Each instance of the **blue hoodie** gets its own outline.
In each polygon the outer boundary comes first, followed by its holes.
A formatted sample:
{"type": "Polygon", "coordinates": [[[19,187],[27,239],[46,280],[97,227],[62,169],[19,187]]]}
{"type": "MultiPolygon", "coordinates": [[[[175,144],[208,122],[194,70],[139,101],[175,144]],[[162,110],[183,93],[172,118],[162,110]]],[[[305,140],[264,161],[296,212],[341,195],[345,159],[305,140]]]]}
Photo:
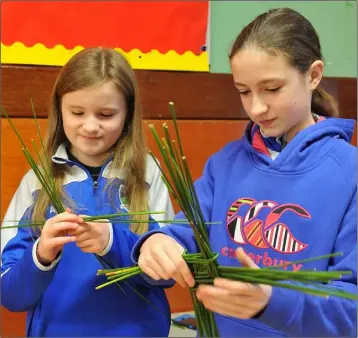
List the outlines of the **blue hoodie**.
{"type": "MultiPolygon", "coordinates": [[[[328,118],[301,131],[278,154],[272,155],[275,151],[267,147],[271,140],[265,140],[254,124],[250,122],[242,139],[230,143],[210,158],[206,164],[203,175],[195,184],[206,222],[221,222],[221,225],[211,225],[208,229],[212,251],[219,253],[218,264],[225,266],[240,266],[234,254],[240,245],[251,259],[262,268],[335,252],[344,252],[342,257],[289,266],[285,269],[296,271],[315,268],[319,270],[351,270],[354,274],[333,282],[331,286],[356,294],[357,276],[356,248],[357,244],[356,183],[356,147],[349,144],[354,128],[354,120],[328,118]]],[[[281,288],[274,287],[271,299],[263,312],[253,319],[245,320],[215,314],[221,337],[235,336],[244,337],[273,336],[356,336],[356,302],[332,297],[326,299],[281,288]]],[[[190,252],[198,252],[192,230],[184,225],[170,225],[143,235],[134,248],[133,257],[137,256],[138,249],[146,238],[157,231],[173,237],[190,252]]],[[[177,218],[183,218],[183,214],[178,214],[177,218]]]]}
{"type": "MultiPolygon", "coordinates": [[[[1,229],[2,264],[1,269],[1,305],[12,311],[27,311],[27,336],[34,337],[72,337],[167,336],[170,328],[170,309],[163,287],[148,282],[149,278],[144,276],[135,276],[128,281],[134,289],[149,300],[150,305],[125,283],[121,283],[122,290],[114,284],[96,291],[95,287],[107,281],[104,276],[97,276],[97,271],[103,267],[93,254],[84,253],[73,243],[66,244],[58,258],[49,266],[44,266],[37,260],[36,251],[38,238],[31,233],[29,228],[1,229]]],[[[63,144],[52,159],[59,165],[66,166],[68,170],[65,176],[64,191],[75,201],[79,214],[100,215],[127,211],[123,193],[124,188],[121,170],[111,170],[112,161],[109,161],[103,166],[96,186],[88,171],[80,165],[69,160],[63,144]],[[110,200],[104,187],[111,179],[110,200]]],[[[130,231],[128,223],[118,223],[110,226],[110,242],[100,256],[107,264],[113,267],[132,266],[131,251],[139,236],[130,231]]],[[[39,185],[33,171],[29,171],[25,176],[11,202],[4,219],[4,226],[12,225],[7,220],[31,220],[31,212],[39,185]]],[[[161,179],[161,172],[149,155],[147,161],[146,181],[148,185],[149,203],[152,211],[163,211],[167,213],[153,215],[158,222],[162,219],[170,219],[174,216],[168,192],[161,179]]],[[[158,228],[160,223],[151,223],[150,230],[158,228]]],[[[47,218],[54,216],[54,210],[48,209],[47,218]]]]}

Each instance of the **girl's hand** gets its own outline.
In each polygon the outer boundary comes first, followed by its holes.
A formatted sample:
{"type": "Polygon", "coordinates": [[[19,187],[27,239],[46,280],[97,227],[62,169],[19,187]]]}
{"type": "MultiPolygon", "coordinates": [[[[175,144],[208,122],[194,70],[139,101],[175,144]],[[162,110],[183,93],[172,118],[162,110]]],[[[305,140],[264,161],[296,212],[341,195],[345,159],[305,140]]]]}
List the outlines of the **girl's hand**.
{"type": "Polygon", "coordinates": [[[66,211],[51,218],[46,221],[41,233],[37,247],[37,257],[40,263],[44,265],[48,265],[52,263],[55,259],[58,254],[66,243],[74,242],[76,238],[73,236],[69,235],[69,233],[77,230],[79,226],[79,223],[83,222],[82,218],[70,212],[66,211]]]}
{"type": "MultiPolygon", "coordinates": [[[[207,309],[220,314],[245,319],[252,318],[266,307],[272,295],[272,287],[268,285],[255,284],[237,281],[233,281],[222,278],[215,278],[213,286],[209,285],[200,285],[197,291],[197,297],[207,309]]],[[[243,252],[244,251],[240,248],[236,251],[239,262],[245,267],[250,267],[256,269],[260,268],[243,252]]]]}
{"type": "MultiPolygon", "coordinates": [[[[107,246],[109,242],[110,238],[110,222],[104,219],[97,222],[86,222],[80,223],[78,229],[74,233],[76,244],[83,252],[88,253],[94,253],[99,254],[103,252],[107,246]]],[[[81,215],[82,218],[86,217],[85,215],[81,215]]]]}
{"type": "Polygon", "coordinates": [[[172,238],[164,234],[157,233],[150,236],[141,246],[138,264],[142,271],[154,280],[158,280],[162,279],[166,280],[173,279],[184,287],[187,286],[194,287],[195,282],[188,266],[182,256],[184,249],[179,243],[172,238]]]}

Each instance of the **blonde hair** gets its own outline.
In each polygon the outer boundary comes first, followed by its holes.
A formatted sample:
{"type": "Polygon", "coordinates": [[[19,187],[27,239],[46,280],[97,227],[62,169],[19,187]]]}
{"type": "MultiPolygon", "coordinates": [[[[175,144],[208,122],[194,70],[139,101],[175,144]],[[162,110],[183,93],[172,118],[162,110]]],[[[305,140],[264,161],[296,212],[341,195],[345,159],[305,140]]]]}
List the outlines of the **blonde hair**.
{"type": "MultiPolygon", "coordinates": [[[[67,93],[78,90],[100,83],[112,81],[125,96],[127,105],[127,114],[123,131],[113,151],[114,158],[112,163],[111,170],[123,168],[125,187],[125,192],[130,212],[144,211],[148,209],[148,194],[145,178],[147,153],[142,128],[142,108],[137,81],[133,70],[123,55],[112,49],[97,47],[85,49],[73,56],[61,70],[53,87],[47,130],[44,142],[46,156],[50,159],[62,143],[68,141],[64,131],[61,109],[61,98],[67,93]]],[[[57,191],[67,206],[73,206],[74,202],[67,197],[62,187],[67,167],[50,161],[51,172],[55,180],[57,191]]],[[[37,220],[44,219],[46,210],[49,205],[50,201],[45,191],[41,189],[35,204],[32,219],[37,220]]],[[[131,224],[131,230],[139,235],[148,230],[148,223],[131,224]]],[[[132,217],[137,220],[148,220],[148,215],[132,217]]]]}

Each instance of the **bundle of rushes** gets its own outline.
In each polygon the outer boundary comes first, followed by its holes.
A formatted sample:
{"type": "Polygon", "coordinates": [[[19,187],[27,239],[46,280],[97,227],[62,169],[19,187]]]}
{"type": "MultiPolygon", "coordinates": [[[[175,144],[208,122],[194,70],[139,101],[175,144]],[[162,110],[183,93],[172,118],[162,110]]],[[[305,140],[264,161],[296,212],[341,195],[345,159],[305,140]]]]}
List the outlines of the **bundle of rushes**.
{"type": "MultiPolygon", "coordinates": [[[[196,283],[194,287],[190,288],[190,292],[197,322],[199,336],[218,337],[219,333],[213,313],[205,308],[196,298],[196,290],[200,284],[213,284],[213,280],[217,277],[227,278],[227,279],[258,284],[263,284],[290,289],[309,294],[325,297],[333,296],[357,300],[356,295],[327,286],[332,280],[338,280],[344,275],[350,275],[352,271],[317,271],[313,270],[301,271],[286,271],[279,268],[284,266],[273,266],[269,268],[256,269],[241,267],[232,267],[220,266],[217,262],[218,254],[211,250],[207,228],[194,187],[193,182],[182,147],[173,103],[169,103],[175,132],[176,140],[171,138],[167,124],[163,124],[164,137],[160,138],[154,126],[150,125],[151,130],[163,161],[162,178],[172,196],[184,214],[194,234],[200,253],[190,254],[184,252],[183,257],[193,274],[196,283]]],[[[98,270],[98,274],[107,276],[108,281],[96,288],[101,288],[116,282],[125,280],[131,277],[142,273],[140,267],[136,267],[98,270]]],[[[334,253],[285,264],[285,268],[288,265],[329,258],[341,255],[341,253],[334,253]]],[[[159,165],[152,152],[150,152],[153,159],[159,165]]]]}

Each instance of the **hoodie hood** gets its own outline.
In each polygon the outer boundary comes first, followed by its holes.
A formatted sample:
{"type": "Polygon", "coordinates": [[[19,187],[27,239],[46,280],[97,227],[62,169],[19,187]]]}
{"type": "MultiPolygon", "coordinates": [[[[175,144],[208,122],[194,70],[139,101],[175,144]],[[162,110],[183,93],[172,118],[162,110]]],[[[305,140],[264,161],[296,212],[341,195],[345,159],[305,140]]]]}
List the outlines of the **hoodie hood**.
{"type": "Polygon", "coordinates": [[[292,171],[305,170],[316,165],[320,162],[337,146],[350,142],[353,134],[356,121],[348,119],[336,118],[327,118],[306,128],[299,132],[281,151],[277,157],[273,160],[270,155],[269,143],[264,139],[259,130],[253,122],[249,123],[245,131],[243,146],[246,151],[250,153],[255,165],[272,170],[283,171],[292,171]]]}

